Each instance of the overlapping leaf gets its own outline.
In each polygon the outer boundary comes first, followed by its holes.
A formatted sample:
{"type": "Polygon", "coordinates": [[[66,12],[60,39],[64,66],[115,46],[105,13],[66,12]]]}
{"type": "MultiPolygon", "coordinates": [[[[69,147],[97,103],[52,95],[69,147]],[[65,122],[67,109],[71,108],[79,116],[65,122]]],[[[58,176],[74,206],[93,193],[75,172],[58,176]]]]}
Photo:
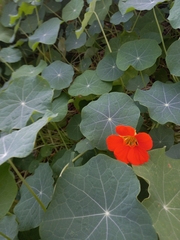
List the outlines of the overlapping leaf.
{"type": "Polygon", "coordinates": [[[127,70],[130,66],[133,66],[136,70],[141,71],[150,67],[155,63],[157,58],[161,55],[161,49],[156,41],[151,39],[143,39],[139,40],[136,40],[127,42],[122,45],[119,50],[117,55],[117,59],[116,63],[119,69],[123,71],[127,70]]]}
{"type": "MultiPolygon", "coordinates": [[[[34,198],[25,185],[22,185],[20,189],[21,197],[20,201],[17,204],[14,209],[14,212],[18,220],[19,224],[19,230],[22,231],[28,230],[36,227],[40,224],[45,213],[35,198],[34,198]]],[[[34,175],[31,176],[26,178],[26,181],[44,205],[46,208],[49,203],[52,197],[53,191],[53,184],[52,171],[48,163],[41,163],[37,169],[35,171],[34,175]]]]}
{"type": "Polygon", "coordinates": [[[159,236],[159,238],[164,240],[179,239],[180,233],[179,223],[180,221],[180,213],[179,215],[180,208],[179,204],[180,198],[180,186],[177,177],[180,173],[180,165],[178,160],[174,160],[166,156],[164,149],[157,149],[150,152],[150,158],[149,162],[141,166],[137,167],[133,166],[135,173],[145,179],[150,185],[148,190],[150,194],[149,198],[144,200],[143,204],[147,209],[151,217],[155,228],[159,236]]]}
{"type": "Polygon", "coordinates": [[[136,127],[138,120],[140,115],[139,110],[128,95],[121,93],[114,92],[112,93],[108,93],[104,94],[97,100],[90,103],[82,109],[82,120],[80,126],[81,131],[84,136],[90,141],[94,144],[94,146],[100,149],[106,149],[106,139],[110,134],[115,133],[115,127],[122,124],[131,126],[136,127]]]}
{"type": "Polygon", "coordinates": [[[173,5],[169,12],[170,13],[168,19],[171,25],[174,29],[180,28],[180,22],[179,18],[180,12],[180,2],[176,0],[173,5]]]}
{"type": "MultiPolygon", "coordinates": [[[[0,233],[2,232],[7,238],[5,239],[12,239],[14,240],[18,233],[18,223],[17,223],[15,215],[8,215],[4,217],[5,218],[0,219],[0,233]]],[[[0,235],[0,240],[4,240],[5,238],[1,236],[1,233],[0,235]]]]}
{"type": "Polygon", "coordinates": [[[131,168],[124,164],[106,156],[101,154],[93,158],[85,165],[77,168],[70,168],[66,170],[58,180],[52,202],[51,202],[40,227],[40,235],[43,240],[77,239],[111,239],[115,240],[124,239],[130,239],[137,240],[142,239],[147,240],[157,240],[157,236],[151,224],[151,220],[145,210],[136,198],[139,191],[139,183],[131,168]]]}
{"type": "Polygon", "coordinates": [[[167,84],[157,81],[153,84],[153,85],[150,90],[146,91],[141,90],[137,89],[136,94],[135,92],[134,100],[139,102],[142,105],[147,107],[149,111],[150,117],[161,124],[164,124],[168,122],[172,122],[176,124],[180,124],[180,83],[171,84],[167,84]]]}
{"type": "Polygon", "coordinates": [[[39,77],[31,77],[23,78],[23,77],[11,82],[6,90],[0,93],[0,129],[6,131],[13,129],[18,129],[24,127],[29,119],[33,112],[37,112],[44,113],[50,107],[50,103],[53,95],[53,91],[51,90],[49,85],[46,80],[39,77]]]}
{"type": "Polygon", "coordinates": [[[168,68],[171,74],[175,75],[176,76],[180,76],[180,67],[179,69],[180,61],[180,40],[176,40],[178,41],[174,41],[170,46],[167,51],[166,60],[168,68]]]}
{"type": "Polygon", "coordinates": [[[111,90],[112,86],[110,83],[108,83],[101,81],[101,80],[94,70],[86,70],[86,71],[76,78],[70,87],[68,91],[69,94],[73,96],[77,96],[81,95],[83,96],[87,96],[91,94],[100,95],[104,93],[108,92],[111,90]]]}
{"type": "Polygon", "coordinates": [[[30,154],[33,149],[36,136],[39,130],[50,121],[53,117],[57,116],[51,113],[52,112],[47,112],[44,116],[43,118],[28,126],[23,128],[22,129],[18,131],[14,131],[11,133],[0,138],[0,164],[4,163],[4,162],[13,157],[17,157],[21,158],[26,156],[30,154]]]}

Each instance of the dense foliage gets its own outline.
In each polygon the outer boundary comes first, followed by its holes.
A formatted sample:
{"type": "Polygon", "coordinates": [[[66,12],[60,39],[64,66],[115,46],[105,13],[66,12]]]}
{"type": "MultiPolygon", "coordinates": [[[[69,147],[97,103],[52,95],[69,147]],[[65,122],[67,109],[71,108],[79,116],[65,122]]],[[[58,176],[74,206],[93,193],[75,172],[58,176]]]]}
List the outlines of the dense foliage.
{"type": "Polygon", "coordinates": [[[0,2],[0,169],[0,239],[15,240],[58,240],[62,239],[71,240],[97,239],[116,240],[166,240],[179,239],[180,233],[179,223],[180,219],[179,209],[180,189],[179,179],[180,167],[179,135],[180,115],[180,43],[179,39],[180,17],[180,4],[178,0],[173,1],[97,0],[10,0],[0,2]],[[115,159],[113,153],[107,150],[106,140],[109,135],[114,134],[117,125],[131,126],[138,132],[147,132],[153,140],[153,149],[149,151],[150,159],[145,164],[137,166],[129,165],[115,159]]]}

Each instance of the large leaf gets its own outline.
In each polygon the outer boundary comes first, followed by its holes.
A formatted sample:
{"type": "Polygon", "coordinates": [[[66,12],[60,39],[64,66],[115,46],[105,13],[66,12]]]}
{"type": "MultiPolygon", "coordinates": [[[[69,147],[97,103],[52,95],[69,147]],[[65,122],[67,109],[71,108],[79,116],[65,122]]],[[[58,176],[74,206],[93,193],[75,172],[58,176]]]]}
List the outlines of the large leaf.
{"type": "Polygon", "coordinates": [[[21,158],[26,156],[30,154],[33,149],[36,136],[39,130],[45,125],[54,117],[56,117],[56,115],[51,113],[52,112],[47,112],[44,116],[43,118],[28,126],[21,129],[21,130],[13,132],[0,138],[0,164],[4,163],[4,162],[13,157],[17,157],[21,158]]]}
{"type": "Polygon", "coordinates": [[[15,215],[8,215],[6,216],[2,219],[0,219],[0,240],[5,240],[5,238],[1,236],[1,232],[7,237],[6,239],[10,240],[8,239],[14,240],[18,233],[18,223],[17,223],[15,215]]]}
{"type": "Polygon", "coordinates": [[[166,1],[164,0],[152,0],[154,1],[148,0],[140,0],[142,1],[136,0],[129,0],[123,1],[125,0],[119,0],[118,6],[120,11],[121,11],[122,14],[125,14],[127,12],[135,10],[133,9],[140,10],[150,10],[159,3],[166,1]]]}
{"type": "Polygon", "coordinates": [[[77,96],[81,95],[83,96],[87,96],[91,94],[100,95],[104,93],[108,92],[112,89],[112,85],[109,83],[103,82],[98,76],[94,70],[86,70],[86,71],[76,78],[70,87],[68,91],[69,94],[73,96],[77,96]]]}
{"type": "Polygon", "coordinates": [[[156,41],[151,39],[143,39],[139,40],[136,40],[127,42],[122,45],[119,50],[117,56],[117,67],[123,71],[127,70],[130,66],[133,66],[136,70],[141,71],[152,66],[156,61],[156,60],[161,54],[161,49],[156,41]]]}
{"type": "Polygon", "coordinates": [[[54,196],[52,201],[45,215],[45,217],[40,227],[40,235],[43,240],[57,240],[64,239],[68,240],[77,239],[87,239],[91,240],[95,239],[118,240],[122,239],[145,240],[156,240],[157,236],[151,224],[151,220],[145,210],[138,201],[136,197],[137,197],[139,190],[139,183],[131,168],[128,166],[104,155],[99,155],[94,157],[86,164],[80,167],[67,169],[58,180],[54,196]]]}
{"type": "MultiPolygon", "coordinates": [[[[40,224],[45,213],[37,201],[32,195],[24,184],[20,187],[20,192],[21,196],[20,200],[17,204],[14,209],[14,212],[16,216],[19,223],[19,230],[22,231],[28,230],[36,227],[40,224]]],[[[51,200],[53,192],[53,184],[52,171],[48,163],[41,163],[37,169],[35,171],[34,175],[31,176],[26,178],[26,182],[27,182],[34,192],[39,198],[46,208],[47,206],[51,200]]]]}
{"type": "Polygon", "coordinates": [[[174,29],[180,28],[180,17],[179,19],[180,13],[180,2],[176,0],[177,1],[174,1],[173,7],[170,9],[169,14],[170,12],[168,19],[171,25],[174,29]]]}
{"type": "Polygon", "coordinates": [[[141,166],[137,167],[133,166],[135,173],[145,179],[149,184],[149,191],[150,195],[149,198],[144,200],[143,204],[147,209],[153,221],[153,225],[158,233],[160,239],[165,240],[179,239],[180,233],[179,223],[180,221],[180,213],[179,215],[180,208],[179,204],[180,198],[180,185],[177,176],[180,176],[180,166],[179,161],[171,159],[165,155],[165,149],[158,149],[150,151],[150,158],[149,162],[141,166]]]}
{"type": "Polygon", "coordinates": [[[94,144],[94,146],[100,149],[106,149],[106,138],[111,134],[115,133],[115,127],[121,124],[136,127],[138,120],[140,115],[138,107],[134,104],[132,100],[127,94],[114,92],[112,93],[108,93],[104,94],[97,100],[90,103],[82,109],[82,120],[80,126],[81,131],[84,136],[90,141],[94,144]]]}
{"type": "Polygon", "coordinates": [[[11,82],[6,90],[0,93],[0,129],[3,130],[18,129],[24,127],[29,119],[33,112],[37,112],[44,113],[49,106],[53,95],[53,91],[51,90],[49,85],[46,80],[39,77],[29,77],[25,78],[21,78],[11,82]]]}
{"type": "Polygon", "coordinates": [[[174,41],[170,46],[167,51],[166,59],[167,65],[169,69],[170,73],[176,76],[180,76],[180,67],[179,69],[180,61],[180,40],[176,40],[178,41],[174,41]]]}
{"type": "Polygon", "coordinates": [[[58,18],[52,18],[41,24],[40,26],[34,33],[34,34],[29,37],[29,45],[32,49],[34,51],[37,47],[39,43],[42,43],[50,45],[54,44],[57,38],[57,37],[61,22],[58,18]]]}
{"type": "Polygon", "coordinates": [[[0,219],[4,217],[5,215],[9,211],[12,204],[15,199],[17,192],[17,186],[13,175],[9,170],[9,164],[5,163],[2,165],[0,165],[0,195],[1,193],[0,202],[0,219]]]}
{"type": "Polygon", "coordinates": [[[179,105],[180,99],[180,83],[171,84],[167,84],[157,81],[153,84],[153,85],[150,90],[146,91],[141,90],[137,89],[134,98],[135,101],[139,101],[140,104],[147,107],[149,111],[150,117],[161,124],[164,124],[168,122],[172,122],[176,124],[180,124],[180,103],[179,105]]]}
{"type": "Polygon", "coordinates": [[[52,63],[47,67],[43,70],[42,75],[49,83],[51,87],[57,90],[60,90],[68,87],[72,81],[72,78],[74,74],[73,68],[69,65],[61,61],[56,61],[52,63]]]}
{"type": "Polygon", "coordinates": [[[71,0],[71,1],[67,3],[65,7],[63,8],[62,13],[62,19],[67,22],[68,21],[78,18],[83,7],[84,3],[84,1],[82,0],[71,0]]]}

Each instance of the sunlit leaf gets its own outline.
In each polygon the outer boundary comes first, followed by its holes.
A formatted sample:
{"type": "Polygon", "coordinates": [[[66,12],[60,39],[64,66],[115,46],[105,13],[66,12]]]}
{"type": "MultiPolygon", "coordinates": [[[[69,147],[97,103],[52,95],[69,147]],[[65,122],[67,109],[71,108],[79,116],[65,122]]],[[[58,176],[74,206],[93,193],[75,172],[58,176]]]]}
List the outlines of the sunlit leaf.
{"type": "MultiPolygon", "coordinates": [[[[5,238],[7,239],[11,239],[14,240],[18,233],[18,223],[17,223],[15,215],[8,215],[4,217],[5,218],[0,219],[0,232],[1,232],[7,237],[9,238],[5,238]]],[[[1,233],[0,236],[0,240],[5,240],[4,236],[3,238],[1,235],[1,233]]]]}
{"type": "Polygon", "coordinates": [[[174,1],[173,5],[169,12],[169,16],[168,19],[171,25],[174,29],[180,28],[180,21],[179,17],[180,13],[180,2],[176,0],[177,1],[174,1]]]}
{"type": "Polygon", "coordinates": [[[98,64],[96,70],[97,75],[101,78],[100,79],[108,82],[116,80],[124,73],[117,67],[116,62],[116,54],[109,54],[102,58],[102,59],[98,64]]]}
{"type": "Polygon", "coordinates": [[[13,157],[18,157],[20,158],[25,157],[31,153],[33,149],[36,137],[37,134],[40,129],[49,122],[52,118],[56,116],[51,113],[52,112],[47,112],[44,116],[43,118],[28,126],[23,128],[22,129],[18,131],[14,131],[11,133],[0,138],[0,164],[4,163],[4,162],[13,157]]]}
{"type": "Polygon", "coordinates": [[[131,126],[136,127],[139,117],[140,113],[138,108],[129,96],[123,93],[114,92],[112,93],[107,93],[100,96],[98,100],[91,102],[85,107],[82,110],[82,120],[80,126],[81,131],[84,136],[90,141],[91,141],[94,146],[100,149],[107,149],[106,144],[106,138],[111,134],[115,133],[115,127],[122,124],[131,126]]]}
{"type": "Polygon", "coordinates": [[[176,76],[180,76],[180,70],[179,66],[180,62],[180,40],[176,40],[178,41],[174,41],[170,46],[167,51],[166,60],[168,68],[171,74],[172,74],[176,76]]]}
{"type": "MultiPolygon", "coordinates": [[[[0,200],[0,219],[4,217],[8,212],[9,211],[14,200],[16,196],[17,192],[17,186],[13,175],[10,171],[9,168],[10,168],[9,164],[5,163],[6,164],[0,165],[0,191],[1,195],[0,200]]],[[[0,230],[1,232],[1,228],[0,226],[0,230]]],[[[1,227],[1,222],[0,225],[1,227]]]]}
{"type": "Polygon", "coordinates": [[[125,14],[127,12],[134,10],[134,9],[142,11],[143,10],[150,10],[159,3],[166,1],[164,0],[152,0],[154,1],[144,0],[139,1],[137,0],[129,0],[123,1],[125,0],[119,0],[118,6],[120,11],[121,11],[122,14],[125,14]]]}
{"type": "Polygon", "coordinates": [[[139,190],[139,183],[135,175],[130,167],[104,155],[101,154],[92,158],[88,163],[83,166],[79,167],[68,168],[58,180],[52,202],[51,202],[40,227],[40,235],[43,240],[59,240],[63,238],[66,239],[115,239],[113,240],[128,239],[138,240],[140,239],[157,240],[157,236],[151,224],[151,220],[142,205],[138,202],[137,197],[139,190]]]}
{"type": "Polygon", "coordinates": [[[122,45],[119,50],[117,56],[117,67],[123,71],[127,70],[130,66],[133,66],[136,70],[141,71],[152,66],[156,61],[156,60],[161,54],[161,49],[156,41],[151,39],[143,39],[139,40],[136,40],[127,42],[122,45]]]}
{"type": "Polygon", "coordinates": [[[49,83],[51,87],[57,90],[60,90],[68,87],[69,86],[73,79],[74,72],[72,66],[61,61],[56,61],[52,63],[47,67],[43,70],[42,75],[49,83]]]}
{"type": "Polygon", "coordinates": [[[86,71],[76,78],[73,82],[68,91],[69,94],[73,96],[77,96],[81,95],[83,96],[87,96],[91,94],[100,95],[104,93],[108,92],[111,90],[112,86],[110,83],[106,83],[104,82],[99,78],[94,70],[86,70],[86,71]]]}
{"type": "MultiPolygon", "coordinates": [[[[38,202],[37,201],[32,195],[25,185],[23,184],[20,189],[20,192],[21,196],[20,200],[17,204],[14,209],[14,212],[17,218],[19,225],[19,230],[22,231],[28,230],[36,227],[40,224],[45,213],[38,202]]],[[[51,200],[53,192],[53,183],[54,181],[52,177],[52,171],[48,163],[41,163],[37,169],[35,171],[34,175],[30,176],[26,178],[26,181],[44,205],[46,208],[47,206],[51,200]]]]}
{"type": "Polygon", "coordinates": [[[150,90],[146,91],[141,90],[137,89],[136,94],[135,92],[134,100],[139,102],[142,105],[147,107],[149,111],[150,117],[161,124],[164,124],[168,122],[172,122],[176,124],[180,124],[180,83],[168,84],[163,83],[158,81],[156,81],[153,85],[150,90]]]}
{"type": "Polygon", "coordinates": [[[36,77],[28,77],[24,78],[22,77],[11,82],[6,90],[0,93],[0,129],[6,131],[12,129],[16,129],[24,127],[29,119],[33,112],[37,112],[44,113],[50,105],[51,100],[53,95],[53,91],[50,88],[46,80],[36,77]]]}
{"type": "Polygon", "coordinates": [[[0,60],[4,62],[11,63],[17,62],[21,59],[22,55],[20,50],[18,49],[13,48],[9,47],[5,48],[2,48],[0,51],[0,60]]]}
{"type": "Polygon", "coordinates": [[[144,200],[143,204],[148,211],[153,221],[153,225],[159,236],[159,238],[165,240],[178,239],[180,235],[180,229],[179,227],[180,217],[179,213],[180,189],[179,181],[177,181],[177,177],[180,173],[180,166],[179,161],[170,158],[165,155],[165,149],[157,149],[150,151],[150,158],[149,162],[141,166],[137,167],[133,166],[135,173],[146,180],[149,184],[149,188],[148,190],[150,194],[149,198],[144,200]]]}
{"type": "Polygon", "coordinates": [[[62,19],[67,22],[68,21],[78,18],[83,7],[84,3],[84,1],[82,0],[73,0],[69,1],[63,9],[62,12],[62,19]]]}
{"type": "Polygon", "coordinates": [[[37,47],[39,43],[43,43],[49,45],[50,45],[54,44],[57,39],[57,37],[61,22],[58,18],[52,18],[48,20],[47,21],[42,23],[38,29],[34,32],[34,34],[29,37],[29,45],[32,49],[34,51],[37,47]]]}

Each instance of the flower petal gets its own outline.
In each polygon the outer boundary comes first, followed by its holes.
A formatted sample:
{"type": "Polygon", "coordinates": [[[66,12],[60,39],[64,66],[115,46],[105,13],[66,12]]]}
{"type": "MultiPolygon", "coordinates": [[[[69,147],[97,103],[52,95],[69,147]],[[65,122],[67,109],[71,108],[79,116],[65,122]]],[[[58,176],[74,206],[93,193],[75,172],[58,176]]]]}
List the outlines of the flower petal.
{"type": "Polygon", "coordinates": [[[145,150],[150,150],[152,148],[153,144],[152,138],[151,138],[149,134],[145,133],[139,133],[135,136],[139,144],[139,147],[143,148],[145,150]]]}
{"type": "Polygon", "coordinates": [[[136,131],[133,127],[129,126],[118,125],[117,127],[116,125],[116,131],[119,135],[124,136],[134,136],[136,133],[136,131]]]}
{"type": "Polygon", "coordinates": [[[127,157],[130,164],[131,163],[133,165],[140,165],[148,161],[149,159],[149,155],[146,150],[142,149],[143,148],[136,146],[138,147],[131,148],[129,152],[127,157]]]}
{"type": "Polygon", "coordinates": [[[129,162],[127,157],[130,149],[130,147],[125,145],[123,145],[119,147],[114,150],[114,154],[116,158],[116,159],[128,164],[129,162]]]}
{"type": "Polygon", "coordinates": [[[123,143],[123,139],[120,137],[116,135],[111,135],[106,138],[106,142],[108,149],[108,150],[113,151],[117,148],[119,148],[123,143]]]}

